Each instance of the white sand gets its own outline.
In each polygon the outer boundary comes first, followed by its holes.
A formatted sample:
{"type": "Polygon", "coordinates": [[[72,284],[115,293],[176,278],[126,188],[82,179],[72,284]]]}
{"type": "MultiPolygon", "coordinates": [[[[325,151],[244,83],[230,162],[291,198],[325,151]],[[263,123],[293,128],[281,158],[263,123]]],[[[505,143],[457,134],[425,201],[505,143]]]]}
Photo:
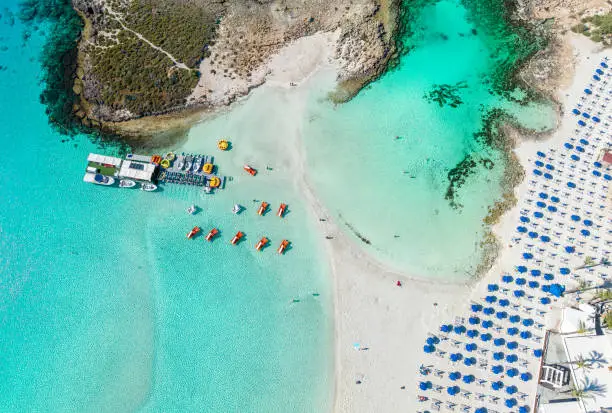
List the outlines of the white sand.
{"type": "MultiPolygon", "coordinates": [[[[423,352],[422,348],[428,331],[436,331],[441,322],[454,322],[454,315],[464,315],[471,295],[478,295],[490,280],[498,280],[502,269],[512,268],[518,253],[509,246],[519,214],[518,208],[509,211],[494,229],[504,247],[494,268],[479,282],[472,286],[435,283],[395,273],[366,254],[356,242],[344,234],[326,211],[309,185],[304,166],[304,157],[300,124],[305,117],[305,100],[308,96],[308,88],[317,83],[306,81],[312,77],[322,75],[332,84],[337,72],[333,59],[335,34],[318,34],[298,41],[285,48],[266,64],[267,81],[261,88],[284,89],[287,105],[283,113],[284,120],[295,124],[291,130],[279,130],[276,136],[266,136],[265,145],[269,150],[252,153],[253,160],[261,164],[283,165],[283,174],[291,174],[293,182],[302,189],[314,217],[327,219],[319,222],[320,238],[334,237],[326,242],[326,250],[334,279],[335,291],[335,412],[417,412],[416,389],[418,368],[423,352]],[[354,350],[353,343],[358,343],[367,350],[354,350]],[[395,286],[398,279],[403,283],[401,287],[395,286]]],[[[584,38],[573,38],[574,46],[582,52],[575,57],[578,62],[576,81],[559,98],[566,111],[582,90],[581,86],[590,74],[596,61],[592,43],[584,38]]],[[[523,142],[516,151],[524,167],[534,152],[557,142],[571,132],[572,125],[563,125],[552,137],[541,142],[523,142]]],[[[224,99],[231,92],[223,88],[223,78],[218,78],[200,87],[206,88],[221,87],[217,93],[218,99],[224,99]]],[[[524,195],[527,186],[524,182],[516,189],[519,198],[524,195]]]]}

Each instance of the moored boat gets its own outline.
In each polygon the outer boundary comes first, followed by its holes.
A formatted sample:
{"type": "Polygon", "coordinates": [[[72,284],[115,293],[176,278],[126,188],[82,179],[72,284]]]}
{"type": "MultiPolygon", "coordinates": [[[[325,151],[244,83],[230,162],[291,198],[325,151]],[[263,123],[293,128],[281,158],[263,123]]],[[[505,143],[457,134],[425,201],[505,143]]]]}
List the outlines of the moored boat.
{"type": "Polygon", "coordinates": [[[182,171],[185,165],[185,161],[183,156],[179,155],[178,157],[177,155],[176,161],[174,164],[174,168],[180,171],[181,169],[182,171]]]}
{"type": "Polygon", "coordinates": [[[200,227],[196,226],[187,234],[187,239],[191,239],[197,234],[200,232],[200,227]]]}
{"type": "Polygon", "coordinates": [[[149,192],[153,192],[153,191],[157,190],[157,185],[147,182],[141,184],[141,190],[149,192]]]}
{"type": "Polygon", "coordinates": [[[284,214],[286,210],[287,206],[285,203],[281,203],[277,212],[277,216],[283,218],[284,214]]]}
{"type": "Polygon", "coordinates": [[[257,214],[261,216],[264,215],[267,210],[269,205],[268,203],[264,201],[259,208],[257,212],[257,214]]]}
{"type": "Polygon", "coordinates": [[[243,167],[246,172],[253,176],[255,176],[257,174],[257,170],[247,164],[245,164],[244,167],[243,167]]]}
{"type": "Polygon", "coordinates": [[[186,172],[190,172],[192,166],[193,156],[189,155],[185,157],[185,170],[186,172]]]}
{"type": "Polygon", "coordinates": [[[288,240],[284,239],[281,243],[277,251],[277,253],[283,255],[290,243],[288,240]]]}
{"type": "Polygon", "coordinates": [[[193,163],[193,167],[192,169],[194,173],[199,172],[200,169],[202,165],[202,159],[201,157],[197,157],[193,163]]]}
{"type": "Polygon", "coordinates": [[[97,173],[98,174],[91,173],[87,172],[89,173],[86,173],[83,179],[85,183],[86,182],[96,184],[98,185],[109,186],[113,185],[115,183],[115,179],[113,177],[107,176],[97,173]]]}
{"type": "Polygon", "coordinates": [[[218,233],[218,231],[216,228],[212,228],[209,233],[206,235],[205,239],[210,242],[218,233]]]}
{"type": "Polygon", "coordinates": [[[236,245],[244,235],[241,231],[238,231],[235,236],[234,236],[230,242],[232,245],[236,245]]]}
{"type": "Polygon", "coordinates": [[[126,179],[121,179],[119,185],[119,187],[124,188],[133,188],[135,185],[136,187],[136,182],[132,180],[126,179]]]}
{"type": "Polygon", "coordinates": [[[197,209],[197,208],[193,203],[191,206],[187,208],[187,213],[192,215],[196,213],[197,209]]]}
{"type": "Polygon", "coordinates": [[[269,241],[266,237],[262,237],[260,241],[255,245],[255,249],[258,251],[260,251],[269,241]]]}
{"type": "Polygon", "coordinates": [[[242,211],[243,207],[242,206],[238,204],[234,204],[232,211],[234,214],[238,214],[242,211]]]}

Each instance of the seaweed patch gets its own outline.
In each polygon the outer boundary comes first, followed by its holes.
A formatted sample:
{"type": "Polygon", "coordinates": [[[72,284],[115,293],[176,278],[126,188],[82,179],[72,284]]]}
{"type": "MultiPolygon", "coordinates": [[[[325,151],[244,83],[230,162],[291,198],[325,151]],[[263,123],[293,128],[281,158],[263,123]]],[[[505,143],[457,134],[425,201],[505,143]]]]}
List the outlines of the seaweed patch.
{"type": "Polygon", "coordinates": [[[433,85],[432,90],[423,96],[429,103],[433,102],[438,103],[439,107],[449,106],[455,108],[462,104],[463,102],[459,93],[461,89],[467,88],[467,83],[464,81],[460,81],[453,85],[447,84],[437,84],[433,85]]]}

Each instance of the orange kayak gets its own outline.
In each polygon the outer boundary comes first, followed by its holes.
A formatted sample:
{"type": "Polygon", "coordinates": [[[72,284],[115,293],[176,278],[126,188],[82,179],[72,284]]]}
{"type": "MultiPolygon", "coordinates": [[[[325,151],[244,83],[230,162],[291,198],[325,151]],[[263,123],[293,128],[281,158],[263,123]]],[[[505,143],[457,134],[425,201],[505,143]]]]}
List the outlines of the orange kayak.
{"type": "Polygon", "coordinates": [[[236,245],[240,240],[243,236],[244,234],[240,231],[239,230],[235,236],[234,236],[230,242],[232,245],[236,245]]]}
{"type": "Polygon", "coordinates": [[[264,201],[261,205],[257,212],[258,214],[258,215],[262,216],[266,211],[269,205],[268,203],[264,201]]]}
{"type": "Polygon", "coordinates": [[[200,228],[197,226],[195,226],[187,235],[187,239],[192,239],[198,232],[199,234],[200,228]]]}
{"type": "Polygon", "coordinates": [[[207,235],[205,238],[207,241],[212,241],[213,238],[218,234],[218,230],[215,228],[213,228],[207,235]]]}
{"type": "Polygon", "coordinates": [[[282,255],[285,251],[288,246],[289,246],[290,242],[287,240],[283,240],[280,245],[277,251],[278,253],[282,255]]]}
{"type": "Polygon", "coordinates": [[[258,252],[259,251],[269,242],[267,238],[266,237],[262,237],[262,239],[256,244],[255,248],[258,252]]]}
{"type": "Polygon", "coordinates": [[[277,216],[283,218],[285,211],[287,207],[287,205],[283,203],[281,203],[277,212],[277,216]]]}
{"type": "Polygon", "coordinates": [[[255,176],[257,174],[257,170],[246,164],[245,163],[244,167],[243,167],[246,172],[253,176],[255,176]]]}

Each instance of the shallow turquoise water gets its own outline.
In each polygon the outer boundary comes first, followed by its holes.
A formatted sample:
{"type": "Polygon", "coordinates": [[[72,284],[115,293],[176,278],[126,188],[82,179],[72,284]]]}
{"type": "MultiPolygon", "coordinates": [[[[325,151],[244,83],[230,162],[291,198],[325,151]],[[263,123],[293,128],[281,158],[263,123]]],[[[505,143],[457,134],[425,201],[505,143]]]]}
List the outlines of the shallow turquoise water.
{"type": "Polygon", "coordinates": [[[459,0],[427,2],[419,13],[412,9],[412,34],[406,41],[412,48],[401,60],[399,67],[371,85],[350,102],[336,107],[326,101],[316,102],[311,106],[311,119],[304,132],[312,181],[330,209],[359,244],[390,265],[411,274],[430,278],[462,280],[472,276],[481,258],[480,244],[485,228],[482,223],[488,209],[501,195],[500,179],[505,167],[501,154],[476,140],[473,135],[483,128],[483,116],[490,108],[503,108],[528,126],[542,131],[554,125],[553,109],[545,105],[520,106],[489,92],[491,87],[490,75],[503,58],[501,44],[509,40],[504,36],[485,33],[459,0]],[[466,155],[472,155],[479,165],[458,191],[454,201],[462,206],[455,209],[445,197],[449,182],[447,175],[466,155]],[[456,90],[462,102],[455,108],[446,105],[442,107],[423,98],[438,84],[455,85],[461,83],[466,86],[456,90]],[[492,160],[495,166],[490,170],[481,164],[482,160],[492,160]],[[372,244],[366,244],[358,239],[355,232],[372,244]],[[539,116],[528,116],[536,110],[539,116]]]}
{"type": "Polygon", "coordinates": [[[289,203],[292,213],[283,221],[272,213],[260,218],[253,213],[251,195],[230,188],[216,196],[202,197],[195,188],[169,187],[157,193],[98,187],[81,182],[87,154],[98,149],[83,136],[66,142],[48,126],[43,106],[38,102],[40,90],[38,57],[44,40],[36,33],[23,48],[19,22],[0,25],[0,37],[8,49],[0,54],[0,64],[9,67],[0,73],[0,142],[5,153],[0,181],[0,193],[5,204],[0,210],[0,412],[52,411],[57,412],[205,411],[244,412],[327,411],[330,405],[332,360],[331,287],[305,212],[298,203],[292,188],[280,188],[268,197],[274,209],[282,200],[289,203]],[[188,242],[184,235],[196,224],[206,231],[215,225],[223,235],[210,245],[201,238],[188,242]],[[292,239],[294,248],[282,258],[274,251],[282,238],[292,239]],[[252,247],[261,235],[268,235],[273,245],[259,254],[252,247]],[[230,236],[239,229],[246,232],[246,242],[234,248],[228,243],[230,236]],[[236,217],[230,211],[234,201],[250,206],[244,214],[236,217]],[[193,201],[204,209],[192,218],[184,210],[193,201]]]}

